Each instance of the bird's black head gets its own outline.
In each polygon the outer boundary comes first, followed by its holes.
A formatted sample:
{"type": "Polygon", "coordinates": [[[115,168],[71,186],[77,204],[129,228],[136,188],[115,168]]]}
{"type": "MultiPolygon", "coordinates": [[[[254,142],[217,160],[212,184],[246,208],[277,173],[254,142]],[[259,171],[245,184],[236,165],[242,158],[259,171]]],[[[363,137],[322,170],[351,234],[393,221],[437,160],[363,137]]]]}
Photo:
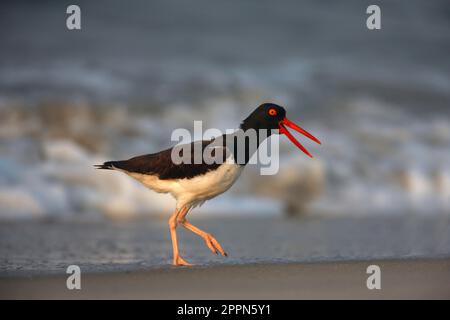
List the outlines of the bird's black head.
{"type": "Polygon", "coordinates": [[[309,156],[313,157],[292,135],[285,127],[289,127],[304,135],[319,144],[321,144],[321,142],[311,134],[286,118],[286,110],[281,106],[271,103],[264,103],[255,109],[241,124],[241,129],[245,131],[251,129],[258,131],[261,130],[269,130],[267,137],[273,132],[270,130],[278,129],[280,134],[286,135],[292,143],[293,143],[300,149],[309,156]]]}
{"type": "Polygon", "coordinates": [[[257,130],[264,129],[272,130],[270,129],[279,129],[279,122],[283,120],[286,116],[286,112],[284,108],[278,105],[271,103],[264,103],[258,107],[242,122],[241,127],[244,130],[253,129],[257,130]]]}

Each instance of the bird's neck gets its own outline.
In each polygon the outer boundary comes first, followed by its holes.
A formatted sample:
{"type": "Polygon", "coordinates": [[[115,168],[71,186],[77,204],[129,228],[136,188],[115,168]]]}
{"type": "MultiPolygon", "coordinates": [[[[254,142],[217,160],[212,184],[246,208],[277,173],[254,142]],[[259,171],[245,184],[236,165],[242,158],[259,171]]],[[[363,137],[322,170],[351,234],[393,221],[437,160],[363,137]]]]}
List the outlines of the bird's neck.
{"type": "Polygon", "coordinates": [[[250,159],[257,151],[262,142],[266,140],[270,136],[271,132],[270,130],[257,130],[251,127],[247,127],[244,123],[240,125],[240,129],[233,133],[225,135],[224,137],[227,142],[227,146],[230,146],[231,139],[233,141],[232,148],[231,147],[233,154],[235,163],[242,165],[246,165],[250,159]]]}

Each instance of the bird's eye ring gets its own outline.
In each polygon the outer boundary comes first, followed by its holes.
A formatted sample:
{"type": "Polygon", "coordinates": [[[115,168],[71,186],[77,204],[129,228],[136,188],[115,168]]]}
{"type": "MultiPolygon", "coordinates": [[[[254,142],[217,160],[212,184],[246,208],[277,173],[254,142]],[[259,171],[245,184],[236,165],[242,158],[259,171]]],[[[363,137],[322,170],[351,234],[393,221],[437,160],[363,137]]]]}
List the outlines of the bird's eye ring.
{"type": "Polygon", "coordinates": [[[268,114],[271,116],[276,116],[277,114],[277,110],[275,108],[271,108],[268,110],[268,114]]]}

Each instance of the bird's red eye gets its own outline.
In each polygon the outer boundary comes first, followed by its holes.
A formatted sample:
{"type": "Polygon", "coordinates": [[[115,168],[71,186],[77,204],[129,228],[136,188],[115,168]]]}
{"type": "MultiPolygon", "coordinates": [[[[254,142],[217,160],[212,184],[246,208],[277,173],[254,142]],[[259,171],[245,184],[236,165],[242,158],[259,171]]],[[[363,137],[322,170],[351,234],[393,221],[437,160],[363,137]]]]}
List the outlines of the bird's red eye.
{"type": "Polygon", "coordinates": [[[271,116],[276,116],[277,114],[277,110],[275,108],[271,108],[268,110],[268,114],[271,116]]]}

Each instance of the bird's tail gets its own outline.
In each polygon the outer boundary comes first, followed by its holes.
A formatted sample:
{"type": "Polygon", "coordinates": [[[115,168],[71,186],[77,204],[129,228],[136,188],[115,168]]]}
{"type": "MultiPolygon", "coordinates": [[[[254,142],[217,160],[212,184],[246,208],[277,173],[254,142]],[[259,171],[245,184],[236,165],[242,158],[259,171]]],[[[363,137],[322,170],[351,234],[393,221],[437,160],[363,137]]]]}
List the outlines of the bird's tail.
{"type": "Polygon", "coordinates": [[[102,163],[104,164],[99,165],[95,165],[93,166],[97,169],[99,169],[114,170],[115,169],[114,165],[115,161],[109,161],[107,162],[102,163]]]}

